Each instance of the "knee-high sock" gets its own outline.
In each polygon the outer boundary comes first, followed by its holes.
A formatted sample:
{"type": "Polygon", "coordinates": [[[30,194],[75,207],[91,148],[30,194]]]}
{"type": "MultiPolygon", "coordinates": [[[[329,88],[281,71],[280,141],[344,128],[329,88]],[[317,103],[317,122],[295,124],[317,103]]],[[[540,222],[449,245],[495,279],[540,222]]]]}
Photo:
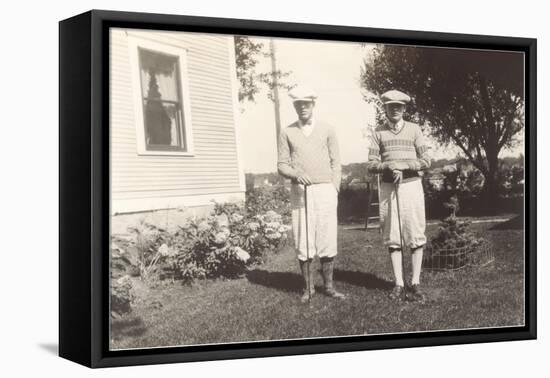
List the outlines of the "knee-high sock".
{"type": "Polygon", "coordinates": [[[420,277],[422,264],[423,254],[423,248],[418,248],[412,251],[412,279],[411,283],[414,285],[415,284],[419,284],[420,282],[420,277]]]}
{"type": "Polygon", "coordinates": [[[390,252],[390,256],[395,279],[395,284],[398,286],[404,286],[403,276],[402,263],[402,251],[400,250],[394,250],[390,252]]]}

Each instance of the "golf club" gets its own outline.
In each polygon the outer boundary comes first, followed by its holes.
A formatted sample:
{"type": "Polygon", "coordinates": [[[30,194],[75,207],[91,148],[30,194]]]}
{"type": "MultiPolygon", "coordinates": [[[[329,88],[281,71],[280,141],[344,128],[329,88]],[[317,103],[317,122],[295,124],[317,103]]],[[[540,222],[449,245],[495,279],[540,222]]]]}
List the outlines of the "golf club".
{"type": "Polygon", "coordinates": [[[399,190],[399,182],[395,182],[395,188],[396,202],[398,219],[399,231],[400,243],[402,256],[401,261],[403,278],[404,284],[403,288],[405,300],[407,297],[407,290],[405,269],[404,258],[404,245],[402,233],[401,219],[400,212],[400,205],[398,192],[399,190]]]}
{"type": "Polygon", "coordinates": [[[308,303],[312,302],[311,301],[311,295],[310,268],[309,245],[309,239],[308,216],[308,208],[307,191],[308,186],[307,183],[304,187],[304,196],[305,218],[306,240],[306,253],[307,263],[306,268],[307,270],[306,289],[308,292],[308,303]]]}

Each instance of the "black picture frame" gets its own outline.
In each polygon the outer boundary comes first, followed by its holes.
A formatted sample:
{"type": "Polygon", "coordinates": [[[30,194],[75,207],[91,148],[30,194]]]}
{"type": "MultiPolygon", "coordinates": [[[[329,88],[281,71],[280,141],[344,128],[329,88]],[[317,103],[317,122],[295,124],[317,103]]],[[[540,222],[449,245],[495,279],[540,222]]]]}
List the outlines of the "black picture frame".
{"type": "Polygon", "coordinates": [[[533,339],[537,336],[536,298],[536,39],[396,30],[290,23],[92,10],[59,23],[59,187],[60,218],[59,236],[59,356],[90,367],[101,367],[288,355],[489,342],[533,339]],[[408,334],[395,334],[263,342],[110,351],[108,346],[109,336],[109,266],[109,115],[109,30],[116,27],[295,38],[454,47],[517,51],[525,53],[526,132],[525,201],[525,325],[520,327],[443,331],[408,334]]]}

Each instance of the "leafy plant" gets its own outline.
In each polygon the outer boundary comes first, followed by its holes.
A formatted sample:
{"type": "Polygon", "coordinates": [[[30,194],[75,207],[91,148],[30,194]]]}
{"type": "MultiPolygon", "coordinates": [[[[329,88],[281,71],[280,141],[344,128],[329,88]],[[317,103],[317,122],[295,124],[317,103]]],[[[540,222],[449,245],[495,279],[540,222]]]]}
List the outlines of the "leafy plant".
{"type": "Polygon", "coordinates": [[[425,267],[433,269],[459,269],[469,264],[474,259],[485,240],[470,231],[470,223],[465,221],[459,221],[453,217],[447,217],[440,225],[438,234],[433,238],[425,256],[425,267]]]}
{"type": "Polygon", "coordinates": [[[222,215],[231,216],[229,215],[236,214],[241,214],[245,211],[243,205],[237,203],[229,202],[220,203],[214,201],[214,205],[213,214],[217,216],[222,215]]]}
{"type": "Polygon", "coordinates": [[[236,254],[234,248],[228,243],[231,232],[229,228],[228,217],[224,214],[217,216],[212,216],[205,219],[193,220],[186,224],[181,226],[174,238],[174,248],[178,250],[177,265],[179,272],[179,276],[186,281],[190,281],[196,278],[219,277],[219,276],[234,277],[243,271],[246,262],[236,254]]]}
{"type": "Polygon", "coordinates": [[[470,221],[460,221],[455,217],[450,216],[441,221],[438,232],[431,242],[432,246],[437,249],[450,251],[477,245],[482,239],[472,232],[470,230],[470,221]]]}
{"type": "Polygon", "coordinates": [[[269,211],[274,211],[282,216],[282,219],[286,222],[290,221],[291,216],[290,193],[284,186],[278,186],[273,188],[255,188],[247,190],[246,195],[245,209],[247,214],[251,216],[268,212],[269,211]]]}
{"type": "Polygon", "coordinates": [[[111,316],[116,318],[132,311],[131,305],[135,298],[132,292],[132,285],[130,277],[126,275],[117,279],[111,279],[111,316]]]}
{"type": "Polygon", "coordinates": [[[220,277],[234,277],[243,273],[246,266],[262,262],[266,254],[279,248],[286,238],[289,227],[283,224],[280,215],[272,211],[252,217],[246,217],[237,211],[229,216],[224,212],[229,208],[218,207],[217,216],[212,216],[205,219],[191,221],[182,227],[174,238],[174,248],[179,250],[178,263],[181,278],[188,281],[195,278],[220,277]]]}
{"type": "Polygon", "coordinates": [[[486,240],[470,230],[470,222],[466,221],[459,221],[456,216],[456,212],[459,208],[459,201],[457,196],[453,195],[445,205],[446,208],[450,210],[451,214],[441,221],[437,234],[432,238],[426,259],[427,265],[433,268],[450,269],[456,269],[467,265],[473,255],[482,245],[486,240]]]}
{"type": "MultiPolygon", "coordinates": [[[[283,217],[273,210],[253,215],[245,212],[243,207],[235,204],[216,204],[211,215],[205,218],[188,219],[174,231],[169,231],[141,221],[137,226],[128,228],[132,235],[127,250],[135,250],[135,257],[131,262],[136,268],[142,280],[150,283],[154,280],[170,278],[190,282],[195,279],[223,277],[232,278],[243,274],[248,266],[263,262],[267,254],[277,251],[287,239],[287,235],[290,227],[284,224],[283,217]]],[[[118,261],[121,249],[113,242],[117,248],[112,248],[112,261],[118,261]]]]}
{"type": "Polygon", "coordinates": [[[170,234],[163,229],[140,220],[137,226],[128,229],[133,236],[132,242],[136,249],[137,253],[135,264],[139,271],[139,275],[142,280],[147,281],[153,278],[158,271],[159,267],[159,261],[172,258],[178,253],[176,251],[168,247],[172,238],[170,234]]]}

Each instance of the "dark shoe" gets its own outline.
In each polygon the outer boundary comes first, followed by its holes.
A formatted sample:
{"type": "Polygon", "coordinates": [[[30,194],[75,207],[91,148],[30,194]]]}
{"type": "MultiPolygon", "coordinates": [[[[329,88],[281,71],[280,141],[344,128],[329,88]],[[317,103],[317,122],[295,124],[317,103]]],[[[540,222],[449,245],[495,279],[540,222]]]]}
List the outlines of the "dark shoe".
{"type": "Polygon", "coordinates": [[[410,300],[422,302],[425,301],[425,296],[421,290],[419,284],[413,284],[410,289],[409,296],[410,300]]]}
{"type": "Polygon", "coordinates": [[[399,300],[403,299],[404,295],[404,288],[405,287],[396,285],[392,290],[389,296],[393,300],[399,300]]]}
{"type": "Polygon", "coordinates": [[[332,298],[340,299],[344,299],[347,297],[343,294],[335,290],[333,282],[333,275],[334,261],[331,259],[321,259],[321,270],[324,282],[325,294],[332,298]]]}

